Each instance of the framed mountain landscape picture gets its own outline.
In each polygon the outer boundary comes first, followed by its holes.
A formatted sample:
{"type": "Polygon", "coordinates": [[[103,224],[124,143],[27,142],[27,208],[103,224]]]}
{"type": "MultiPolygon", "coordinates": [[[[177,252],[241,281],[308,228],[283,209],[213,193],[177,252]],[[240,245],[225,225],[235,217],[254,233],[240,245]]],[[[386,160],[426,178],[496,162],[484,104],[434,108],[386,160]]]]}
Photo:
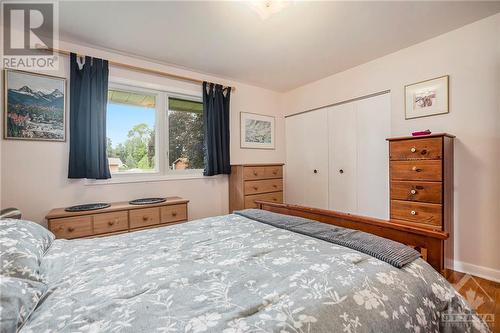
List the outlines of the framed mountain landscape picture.
{"type": "Polygon", "coordinates": [[[59,141],[65,141],[66,137],[66,79],[58,77],[27,72],[14,70],[5,70],[4,77],[5,100],[4,115],[4,139],[59,141]]]}
{"type": "Polygon", "coordinates": [[[240,144],[241,148],[270,149],[275,149],[275,118],[271,116],[260,115],[251,113],[241,112],[240,115],[240,133],[241,131],[240,144]]]}

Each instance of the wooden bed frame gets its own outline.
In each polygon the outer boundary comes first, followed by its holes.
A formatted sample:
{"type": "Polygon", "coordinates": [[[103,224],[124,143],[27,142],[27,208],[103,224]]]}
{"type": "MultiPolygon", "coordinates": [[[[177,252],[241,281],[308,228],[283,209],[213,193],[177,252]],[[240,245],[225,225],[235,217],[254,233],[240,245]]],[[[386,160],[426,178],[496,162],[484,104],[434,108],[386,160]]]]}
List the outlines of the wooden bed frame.
{"type": "Polygon", "coordinates": [[[426,261],[440,273],[445,273],[445,260],[452,260],[447,249],[452,244],[448,244],[449,233],[444,231],[433,230],[411,226],[390,221],[354,215],[321,209],[311,208],[297,205],[285,204],[262,201],[255,201],[258,205],[260,209],[273,212],[307,218],[321,222],[366,232],[389,239],[408,245],[418,250],[426,261]]]}

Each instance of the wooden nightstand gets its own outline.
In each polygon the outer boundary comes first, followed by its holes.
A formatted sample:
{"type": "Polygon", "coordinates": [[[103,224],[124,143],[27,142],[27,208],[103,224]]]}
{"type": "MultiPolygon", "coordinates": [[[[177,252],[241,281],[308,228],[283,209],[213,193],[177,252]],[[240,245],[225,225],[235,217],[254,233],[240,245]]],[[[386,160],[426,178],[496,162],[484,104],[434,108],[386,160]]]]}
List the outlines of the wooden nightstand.
{"type": "Polygon", "coordinates": [[[82,212],[67,212],[62,208],[52,209],[46,216],[49,230],[55,234],[57,238],[63,238],[67,239],[97,237],[124,233],[139,230],[164,226],[185,222],[188,220],[188,201],[179,197],[169,197],[166,201],[158,204],[140,205],[132,205],[127,202],[119,202],[111,203],[110,207],[102,209],[82,212]]]}

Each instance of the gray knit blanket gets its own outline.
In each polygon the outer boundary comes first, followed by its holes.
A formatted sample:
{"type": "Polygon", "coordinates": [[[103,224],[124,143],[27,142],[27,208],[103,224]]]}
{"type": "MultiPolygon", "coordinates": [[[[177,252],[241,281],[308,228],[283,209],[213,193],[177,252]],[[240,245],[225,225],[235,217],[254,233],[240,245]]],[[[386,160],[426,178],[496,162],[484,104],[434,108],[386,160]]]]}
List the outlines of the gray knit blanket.
{"type": "Polygon", "coordinates": [[[390,264],[396,268],[400,268],[420,257],[420,253],[414,249],[398,242],[364,232],[323,223],[304,218],[255,209],[245,209],[234,213],[268,225],[298,233],[350,248],[369,255],[390,264]]]}

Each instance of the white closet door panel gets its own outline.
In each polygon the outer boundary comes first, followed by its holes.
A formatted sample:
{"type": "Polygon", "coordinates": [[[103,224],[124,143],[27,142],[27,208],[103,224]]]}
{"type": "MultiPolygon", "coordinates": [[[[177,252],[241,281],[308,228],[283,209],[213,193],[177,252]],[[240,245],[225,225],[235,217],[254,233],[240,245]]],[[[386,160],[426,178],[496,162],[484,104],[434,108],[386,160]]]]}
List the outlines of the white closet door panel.
{"type": "Polygon", "coordinates": [[[286,153],[285,176],[285,202],[319,208],[328,208],[328,127],[326,110],[325,109],[286,118],[286,153]]]}
{"type": "Polygon", "coordinates": [[[388,145],[385,139],[390,136],[390,93],[365,99],[356,102],[357,126],[357,214],[367,216],[384,219],[389,219],[389,188],[388,145]]]}
{"type": "Polygon", "coordinates": [[[304,145],[301,151],[304,170],[304,195],[303,204],[311,207],[327,209],[328,205],[328,132],[327,109],[320,109],[320,110],[309,112],[304,114],[303,123],[304,136],[303,141],[304,145]]]}
{"type": "Polygon", "coordinates": [[[286,118],[285,128],[286,134],[286,152],[285,175],[285,202],[292,204],[302,204],[304,197],[304,179],[303,156],[305,131],[302,125],[303,121],[303,114],[286,118]]]}
{"type": "Polygon", "coordinates": [[[329,173],[330,177],[329,186],[329,209],[342,212],[351,213],[356,213],[357,209],[356,179],[357,175],[356,166],[357,153],[356,144],[357,140],[356,127],[356,115],[354,103],[348,103],[329,108],[328,112],[329,134],[329,154],[330,168],[329,173]]]}

